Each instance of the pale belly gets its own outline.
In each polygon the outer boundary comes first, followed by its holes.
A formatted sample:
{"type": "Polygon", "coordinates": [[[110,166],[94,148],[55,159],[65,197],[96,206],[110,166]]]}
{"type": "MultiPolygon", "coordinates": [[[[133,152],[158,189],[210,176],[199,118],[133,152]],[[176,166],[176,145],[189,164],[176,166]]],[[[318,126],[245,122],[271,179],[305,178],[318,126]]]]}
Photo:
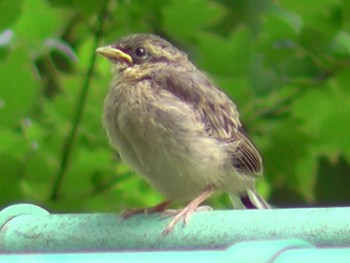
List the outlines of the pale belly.
{"type": "MultiPolygon", "coordinates": [[[[142,176],[169,200],[189,200],[193,199],[203,192],[209,186],[213,187],[220,191],[238,194],[253,186],[255,180],[250,177],[244,176],[237,173],[230,163],[230,159],[224,145],[213,138],[209,137],[204,133],[202,124],[196,120],[192,110],[188,107],[174,105],[170,105],[166,110],[160,109],[159,105],[148,107],[146,113],[145,106],[141,107],[136,103],[119,102],[120,110],[114,112],[107,107],[105,108],[104,121],[108,136],[113,147],[117,149],[123,161],[138,174],[142,176]]],[[[115,105],[115,102],[109,104],[115,105]]]]}
{"type": "Polygon", "coordinates": [[[238,194],[253,186],[254,182],[252,178],[237,174],[233,168],[229,163],[224,147],[218,143],[215,139],[210,138],[200,137],[196,134],[178,134],[159,128],[158,125],[154,127],[148,126],[146,129],[138,131],[127,129],[128,132],[117,130],[114,127],[109,130],[109,135],[111,142],[118,150],[123,161],[139,175],[143,177],[169,200],[190,200],[195,198],[209,186],[216,188],[218,191],[227,192],[238,194]]]}

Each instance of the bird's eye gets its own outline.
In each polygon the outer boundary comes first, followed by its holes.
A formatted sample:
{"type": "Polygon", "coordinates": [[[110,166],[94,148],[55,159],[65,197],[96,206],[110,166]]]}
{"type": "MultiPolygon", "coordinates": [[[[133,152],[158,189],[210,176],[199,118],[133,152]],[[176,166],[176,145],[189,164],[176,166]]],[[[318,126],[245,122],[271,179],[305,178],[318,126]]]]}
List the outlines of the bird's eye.
{"type": "Polygon", "coordinates": [[[140,58],[145,58],[146,54],[146,50],[144,48],[140,47],[139,47],[135,49],[135,55],[140,58]]]}

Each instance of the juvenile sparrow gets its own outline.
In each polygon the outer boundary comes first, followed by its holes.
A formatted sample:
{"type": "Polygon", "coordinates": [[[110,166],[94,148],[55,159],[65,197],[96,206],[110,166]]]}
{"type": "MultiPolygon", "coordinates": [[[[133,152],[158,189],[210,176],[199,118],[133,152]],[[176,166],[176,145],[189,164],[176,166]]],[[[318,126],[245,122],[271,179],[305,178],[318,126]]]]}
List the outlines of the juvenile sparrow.
{"type": "Polygon", "coordinates": [[[255,208],[262,209],[270,207],[255,191],[255,182],[262,172],[262,160],[257,150],[242,128],[238,112],[234,103],[204,74],[189,61],[187,55],[160,37],[149,34],[135,34],[123,38],[112,45],[98,48],[97,53],[111,60],[114,77],[104,104],[103,122],[112,147],[118,151],[123,161],[145,179],[165,196],[167,201],[153,207],[142,210],[138,209],[127,212],[127,216],[140,212],[150,213],[164,210],[174,201],[190,201],[187,206],[177,212],[163,234],[169,233],[180,219],[187,223],[191,214],[214,192],[226,192],[230,194],[235,208],[255,208]]]}

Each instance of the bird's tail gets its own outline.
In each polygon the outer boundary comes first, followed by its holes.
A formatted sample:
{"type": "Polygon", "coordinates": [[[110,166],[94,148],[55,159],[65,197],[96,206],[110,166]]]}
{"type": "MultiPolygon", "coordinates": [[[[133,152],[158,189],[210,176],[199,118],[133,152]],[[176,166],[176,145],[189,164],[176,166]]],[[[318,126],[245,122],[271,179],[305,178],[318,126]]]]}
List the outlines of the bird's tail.
{"type": "Polygon", "coordinates": [[[271,208],[269,204],[260,196],[252,189],[248,189],[244,195],[239,196],[231,194],[231,199],[233,203],[235,209],[269,209],[271,208]]]}

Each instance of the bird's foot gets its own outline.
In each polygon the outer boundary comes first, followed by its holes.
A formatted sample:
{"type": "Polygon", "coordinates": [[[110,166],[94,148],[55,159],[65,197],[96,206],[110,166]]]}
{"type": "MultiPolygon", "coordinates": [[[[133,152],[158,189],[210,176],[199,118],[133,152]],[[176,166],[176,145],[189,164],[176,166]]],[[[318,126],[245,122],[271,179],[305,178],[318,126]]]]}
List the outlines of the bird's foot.
{"type": "Polygon", "coordinates": [[[141,208],[129,209],[122,212],[121,215],[124,219],[126,219],[134,215],[139,214],[145,214],[145,215],[158,212],[164,212],[164,210],[173,202],[171,201],[165,201],[163,202],[158,204],[152,207],[146,208],[141,208]]]}
{"type": "MultiPolygon", "coordinates": [[[[183,220],[184,224],[188,224],[191,216],[193,212],[198,211],[206,211],[211,210],[213,209],[209,206],[200,206],[202,207],[198,206],[212,194],[214,190],[210,187],[201,194],[196,198],[189,203],[186,207],[180,210],[168,210],[173,214],[174,218],[172,220],[164,230],[162,233],[163,237],[164,236],[170,233],[173,229],[176,224],[181,220],[183,220]]],[[[166,211],[162,213],[170,213],[166,211]]]]}
{"type": "MultiPolygon", "coordinates": [[[[162,218],[174,217],[184,209],[167,209],[163,211],[160,216],[162,218]]],[[[212,207],[207,205],[202,205],[204,206],[199,206],[196,208],[195,208],[193,212],[210,211],[214,210],[213,209],[212,207]]]]}

